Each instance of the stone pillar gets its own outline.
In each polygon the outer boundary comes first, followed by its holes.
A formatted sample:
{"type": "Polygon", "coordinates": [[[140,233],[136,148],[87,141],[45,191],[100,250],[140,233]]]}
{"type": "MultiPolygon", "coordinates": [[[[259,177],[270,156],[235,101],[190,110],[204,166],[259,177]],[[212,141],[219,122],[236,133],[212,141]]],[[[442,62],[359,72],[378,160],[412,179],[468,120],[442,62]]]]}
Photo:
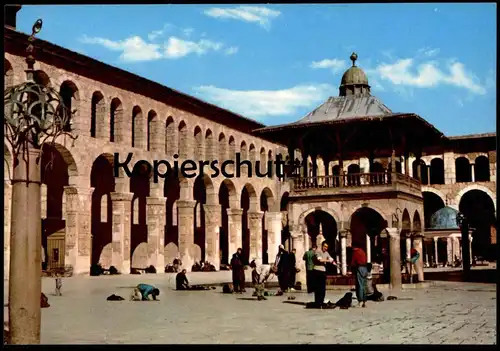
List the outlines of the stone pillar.
{"type": "Polygon", "coordinates": [[[347,245],[347,231],[345,230],[341,230],[339,234],[340,234],[341,240],[341,274],[344,276],[348,275],[347,274],[347,251],[346,253],[347,245]]]}
{"type": "Polygon", "coordinates": [[[9,276],[10,258],[10,248],[11,226],[11,220],[12,198],[12,186],[10,180],[4,180],[4,280],[8,280],[9,276]]]}
{"type": "Polygon", "coordinates": [[[366,235],[366,248],[367,262],[371,262],[371,240],[369,236],[370,235],[366,235]]]}
{"type": "Polygon", "coordinates": [[[296,283],[300,282],[302,287],[306,287],[306,272],[305,261],[301,259],[306,251],[304,245],[304,237],[299,231],[295,231],[291,233],[292,239],[292,247],[296,250],[296,254],[297,260],[296,267],[301,271],[296,274],[296,283]]]}
{"type": "Polygon", "coordinates": [[[435,237],[433,238],[434,242],[434,250],[435,256],[434,260],[436,265],[439,265],[438,252],[438,239],[440,238],[436,237],[435,237]]]}
{"type": "Polygon", "coordinates": [[[472,240],[473,240],[472,236],[469,236],[469,246],[470,260],[471,266],[472,264],[473,259],[472,250],[472,240]]]}
{"type": "Polygon", "coordinates": [[[447,240],[447,263],[449,264],[453,262],[453,239],[450,237],[448,237],[447,240]]]}
{"type": "Polygon", "coordinates": [[[282,212],[267,212],[266,214],[268,233],[268,258],[269,264],[274,263],[274,260],[278,252],[278,247],[281,243],[282,216],[282,212]]]}
{"type": "Polygon", "coordinates": [[[453,184],[457,181],[456,180],[455,157],[453,152],[445,152],[443,155],[444,166],[445,172],[445,184],[453,184]]]}
{"type": "Polygon", "coordinates": [[[228,215],[229,243],[228,247],[229,253],[229,258],[235,253],[237,249],[242,247],[242,217],[243,209],[238,209],[228,208],[227,211],[228,215]]]}
{"type": "Polygon", "coordinates": [[[178,238],[180,258],[182,262],[182,267],[189,271],[190,271],[195,261],[194,242],[194,208],[196,204],[196,201],[190,200],[183,200],[185,201],[177,200],[178,222],[178,238]]]}
{"type": "Polygon", "coordinates": [[[65,264],[72,267],[74,275],[87,274],[90,272],[92,242],[91,225],[92,194],[95,188],[80,188],[72,186],[64,186],[64,193],[66,198],[65,205],[65,264]]]}
{"type": "Polygon", "coordinates": [[[215,266],[216,270],[220,270],[220,248],[219,241],[220,237],[219,232],[221,224],[221,206],[217,204],[210,205],[204,204],[203,206],[205,214],[205,238],[206,242],[205,247],[205,260],[209,262],[215,266]]]}
{"type": "Polygon", "coordinates": [[[157,272],[163,272],[165,266],[164,253],[165,224],[166,220],[166,197],[146,197],[146,214],[147,216],[146,221],[148,228],[147,246],[148,248],[148,265],[152,265],[156,268],[157,272]]]}
{"type": "Polygon", "coordinates": [[[390,286],[392,290],[397,290],[401,289],[402,285],[401,268],[400,243],[401,238],[400,235],[400,230],[396,228],[386,228],[389,235],[389,243],[390,265],[390,286]]]}
{"type": "Polygon", "coordinates": [[[471,163],[471,182],[473,182],[474,184],[475,180],[475,164],[473,163],[471,163]]]}
{"type": "Polygon", "coordinates": [[[250,261],[255,258],[257,264],[262,264],[262,217],[265,213],[261,211],[256,211],[254,212],[248,212],[248,224],[250,235],[250,253],[249,257],[250,261]]]}
{"type": "Polygon", "coordinates": [[[419,283],[424,281],[424,272],[423,259],[424,261],[423,254],[423,235],[420,233],[416,233],[413,239],[413,246],[416,251],[420,254],[420,258],[416,261],[415,267],[419,283]]]}
{"type": "Polygon", "coordinates": [[[114,192],[110,194],[112,202],[112,211],[113,215],[112,220],[112,264],[120,273],[125,274],[130,273],[130,268],[131,226],[131,201],[133,197],[133,193],[125,192],[114,192]]]}
{"type": "Polygon", "coordinates": [[[427,171],[427,175],[428,183],[426,183],[430,185],[431,183],[431,171],[430,173],[431,168],[430,165],[428,166],[426,166],[427,171]]]}
{"type": "Polygon", "coordinates": [[[411,257],[411,245],[412,247],[411,233],[406,233],[406,238],[405,242],[406,246],[406,258],[408,261],[411,257]]]}
{"type": "Polygon", "coordinates": [[[20,154],[17,158],[18,162],[13,171],[12,188],[12,215],[10,243],[11,247],[9,286],[8,292],[9,300],[9,309],[10,344],[40,344],[41,310],[40,306],[41,286],[41,191],[41,172],[39,159],[41,151],[28,146],[25,150],[25,155],[20,154]]]}
{"type": "Polygon", "coordinates": [[[454,237],[453,240],[453,261],[451,262],[454,262],[456,256],[459,258],[461,258],[461,248],[460,241],[458,237],[454,237]]]}

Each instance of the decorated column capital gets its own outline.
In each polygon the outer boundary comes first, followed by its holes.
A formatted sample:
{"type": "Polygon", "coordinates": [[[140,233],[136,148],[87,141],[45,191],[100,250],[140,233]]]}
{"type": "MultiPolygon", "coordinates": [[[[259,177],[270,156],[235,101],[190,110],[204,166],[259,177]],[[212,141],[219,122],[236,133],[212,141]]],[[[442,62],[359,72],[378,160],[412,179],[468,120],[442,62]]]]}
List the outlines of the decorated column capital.
{"type": "Polygon", "coordinates": [[[253,220],[257,221],[258,220],[262,220],[264,213],[263,211],[251,211],[253,212],[248,212],[248,216],[249,220],[253,220]]]}
{"type": "Polygon", "coordinates": [[[228,208],[227,211],[228,216],[232,217],[241,216],[243,214],[243,210],[242,209],[228,208]]]}
{"type": "Polygon", "coordinates": [[[134,194],[129,192],[111,192],[110,195],[111,199],[113,202],[118,201],[132,201],[134,194]]]}
{"type": "Polygon", "coordinates": [[[343,229],[339,231],[339,234],[340,238],[347,238],[349,231],[347,229],[343,229]]]}
{"type": "Polygon", "coordinates": [[[439,237],[433,237],[433,241],[436,242],[438,241],[439,237]]]}
{"type": "Polygon", "coordinates": [[[386,228],[387,234],[388,232],[389,237],[393,238],[398,237],[399,239],[401,230],[397,228],[386,228]]]}
{"type": "Polygon", "coordinates": [[[193,200],[177,200],[176,203],[177,209],[194,209],[194,206],[195,208],[197,202],[193,200]]]}

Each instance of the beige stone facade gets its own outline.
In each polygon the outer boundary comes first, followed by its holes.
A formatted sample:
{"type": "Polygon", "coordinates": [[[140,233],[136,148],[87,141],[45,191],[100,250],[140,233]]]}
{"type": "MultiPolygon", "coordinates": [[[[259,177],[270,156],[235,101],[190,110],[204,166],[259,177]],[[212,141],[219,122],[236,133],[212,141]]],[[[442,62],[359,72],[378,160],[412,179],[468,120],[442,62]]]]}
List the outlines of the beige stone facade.
{"type": "MultiPolygon", "coordinates": [[[[288,247],[296,248],[299,266],[304,273],[302,254],[311,244],[305,217],[318,209],[334,217],[339,232],[350,227],[352,215],[365,206],[374,210],[387,222],[391,251],[400,244],[400,234],[403,229],[424,235],[424,194],[429,191],[457,210],[464,194],[471,190],[480,190],[489,196],[496,209],[496,151],[487,149],[480,152],[461,153],[450,151],[421,157],[428,166],[434,158],[444,160],[444,184],[422,185],[413,178],[412,157],[406,161],[409,165],[401,170],[402,177],[386,189],[379,186],[355,187],[349,192],[361,195],[354,199],[340,196],[322,200],[321,190],[309,190],[306,196],[295,188],[293,182],[275,177],[267,178],[248,177],[245,171],[240,178],[200,176],[196,178],[168,177],[155,183],[153,178],[134,180],[126,176],[122,168],[117,178],[113,176],[113,155],[118,152],[123,163],[128,153],[133,153],[131,165],[140,160],[166,160],[173,165],[175,153],[179,155],[179,163],[185,160],[233,159],[238,151],[243,159],[266,161],[288,153],[285,146],[259,137],[244,128],[233,127],[240,117],[234,114],[231,127],[213,120],[210,114],[193,114],[147,95],[140,95],[122,88],[119,81],[109,78],[98,80],[61,68],[54,53],[53,61],[37,59],[36,65],[41,83],[60,88],[70,95],[71,108],[77,110],[72,119],[71,131],[79,137],[75,142],[61,137],[45,150],[47,155],[56,155],[51,167],[49,162],[43,163],[42,214],[45,249],[48,236],[64,231],[63,265],[72,266],[74,274],[88,274],[91,264],[100,263],[107,269],[112,265],[127,275],[131,267],[140,268],[152,265],[160,272],[178,256],[188,270],[194,262],[202,259],[211,262],[218,270],[221,263],[227,263],[238,247],[243,247],[248,257],[272,263],[279,244],[288,241],[288,247]],[[456,183],[456,159],[462,157],[475,164],[478,157],[488,157],[489,179],[456,183]],[[397,191],[397,198],[377,196],[382,191],[397,191]],[[411,171],[405,176],[405,168],[411,171]]],[[[4,257],[5,277],[8,277],[11,199],[12,152],[6,142],[4,148],[4,257]]],[[[4,54],[5,68],[4,75],[6,87],[24,82],[26,65],[23,57],[8,51],[4,54]]],[[[345,252],[352,238],[334,233],[340,244],[339,252],[343,275],[347,272],[348,260],[345,252]]],[[[362,174],[368,161],[364,158],[357,160],[344,160],[344,174],[349,173],[349,166],[358,165],[362,174]]],[[[422,251],[422,241],[415,235],[413,246],[422,251]]],[[[386,174],[389,160],[380,160],[386,174]]],[[[326,168],[323,163],[317,176],[321,176],[326,168]]],[[[48,260],[53,259],[54,252],[46,252],[48,260]]],[[[330,162],[327,169],[332,169],[337,164],[330,162]]]]}

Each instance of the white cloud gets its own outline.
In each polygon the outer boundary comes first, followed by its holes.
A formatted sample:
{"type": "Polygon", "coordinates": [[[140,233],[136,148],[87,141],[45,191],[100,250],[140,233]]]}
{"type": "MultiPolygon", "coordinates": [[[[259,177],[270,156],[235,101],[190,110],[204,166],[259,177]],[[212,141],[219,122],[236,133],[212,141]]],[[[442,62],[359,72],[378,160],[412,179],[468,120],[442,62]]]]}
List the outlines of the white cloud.
{"type": "Polygon", "coordinates": [[[155,30],[148,34],[148,38],[151,42],[152,41],[162,36],[168,31],[175,27],[174,25],[168,23],[166,24],[165,24],[161,30],[155,30]]]}
{"type": "Polygon", "coordinates": [[[399,60],[392,64],[382,63],[375,70],[380,78],[390,82],[395,85],[422,88],[427,88],[445,84],[466,89],[473,93],[483,95],[486,93],[486,89],[478,83],[478,78],[471,73],[466,71],[465,66],[459,62],[450,62],[447,68],[448,74],[439,69],[436,62],[429,61],[419,65],[414,73],[412,69],[414,63],[414,59],[408,58],[399,60]]]}
{"type": "Polygon", "coordinates": [[[418,54],[425,55],[423,56],[429,57],[433,57],[439,54],[440,50],[439,48],[434,48],[426,47],[418,50],[418,54]]]}
{"type": "Polygon", "coordinates": [[[332,59],[324,59],[320,61],[313,61],[310,66],[311,68],[316,69],[331,69],[333,73],[336,73],[343,70],[346,66],[346,62],[344,60],[332,59]]]}
{"type": "Polygon", "coordinates": [[[205,15],[212,17],[218,18],[222,18],[239,20],[247,22],[252,22],[257,23],[268,30],[270,25],[270,20],[278,17],[281,13],[280,11],[272,10],[265,7],[257,6],[240,6],[235,8],[211,8],[205,11],[204,10],[205,15]]]}
{"type": "Polygon", "coordinates": [[[187,28],[183,30],[183,34],[188,37],[191,36],[191,35],[194,31],[194,29],[192,28],[187,28]]]}
{"type": "Polygon", "coordinates": [[[92,38],[85,36],[80,40],[84,43],[100,45],[114,51],[121,51],[120,59],[127,62],[146,61],[156,60],[162,58],[162,55],[159,50],[160,46],[156,44],[146,43],[143,39],[138,36],[133,36],[127,39],[120,41],[114,41],[104,38],[96,37],[92,38]]]}
{"type": "Polygon", "coordinates": [[[309,108],[320,102],[324,101],[336,89],[328,84],[311,85],[299,85],[288,89],[278,90],[260,90],[248,91],[224,89],[213,86],[202,86],[194,88],[198,95],[208,100],[225,108],[249,117],[260,118],[268,116],[280,116],[294,114],[300,108],[309,108]]]}
{"type": "Polygon", "coordinates": [[[238,49],[240,48],[236,47],[233,46],[228,48],[223,52],[227,55],[231,55],[235,54],[240,50],[238,49]]]}
{"type": "Polygon", "coordinates": [[[183,57],[188,55],[192,53],[199,55],[205,54],[209,51],[217,51],[224,47],[222,43],[215,42],[208,40],[203,39],[197,42],[185,40],[180,39],[176,37],[170,37],[165,45],[165,50],[164,54],[166,58],[175,59],[183,57]]]}

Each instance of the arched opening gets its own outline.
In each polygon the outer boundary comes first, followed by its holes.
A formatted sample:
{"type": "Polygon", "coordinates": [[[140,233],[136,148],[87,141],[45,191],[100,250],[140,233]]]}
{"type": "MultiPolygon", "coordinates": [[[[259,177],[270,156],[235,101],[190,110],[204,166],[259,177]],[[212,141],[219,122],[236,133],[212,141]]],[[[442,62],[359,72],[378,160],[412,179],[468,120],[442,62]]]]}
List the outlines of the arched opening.
{"type": "Polygon", "coordinates": [[[235,140],[233,136],[230,136],[229,139],[229,153],[228,158],[232,160],[236,159],[235,158],[236,150],[236,145],[235,140]]]}
{"type": "Polygon", "coordinates": [[[165,146],[165,152],[168,156],[172,156],[178,152],[177,147],[178,147],[177,142],[177,135],[175,126],[173,118],[169,116],[166,121],[165,146]]]}
{"type": "Polygon", "coordinates": [[[440,158],[435,158],[431,160],[430,167],[430,184],[444,184],[445,182],[444,165],[444,161],[440,158]]]}
{"type": "Polygon", "coordinates": [[[227,153],[228,147],[228,146],[226,143],[226,139],[224,134],[222,133],[220,133],[218,140],[219,160],[219,164],[220,164],[225,161],[228,157],[227,153]]]}
{"type": "Polygon", "coordinates": [[[74,83],[70,81],[64,81],[61,86],[59,93],[66,109],[66,113],[68,117],[64,126],[63,127],[64,131],[71,132],[71,126],[73,119],[77,117],[78,110],[79,106],[79,93],[78,89],[74,83]],[[75,114],[72,113],[75,112],[75,114]]]}
{"type": "Polygon", "coordinates": [[[460,157],[455,160],[456,176],[456,181],[457,183],[462,182],[471,182],[472,180],[472,175],[471,166],[469,160],[465,157],[460,157]]]}
{"type": "Polygon", "coordinates": [[[46,196],[44,207],[46,211],[45,218],[41,219],[42,233],[42,246],[45,251],[45,259],[44,266],[49,270],[63,268],[65,263],[65,254],[66,244],[65,240],[64,195],[64,186],[68,185],[69,176],[68,171],[68,165],[58,150],[48,144],[44,144],[42,151],[41,173],[42,181],[46,188],[46,194],[41,194],[46,196]]]}
{"type": "Polygon", "coordinates": [[[407,209],[404,209],[402,215],[402,224],[401,233],[400,248],[401,262],[405,262],[407,255],[406,237],[411,234],[411,226],[412,224],[411,219],[409,213],[407,209]]]}
{"type": "MultiPolygon", "coordinates": [[[[377,162],[373,162],[371,169],[371,173],[375,173],[370,177],[370,183],[373,184],[381,184],[385,183],[385,171],[384,167],[381,163],[377,162]]],[[[389,168],[390,170],[390,165],[389,168]]]]}
{"type": "Polygon", "coordinates": [[[117,136],[120,132],[120,126],[123,121],[123,109],[121,101],[117,98],[115,98],[111,101],[110,110],[110,142],[118,142],[117,136]]]}
{"type": "Polygon", "coordinates": [[[206,253],[205,247],[206,237],[206,222],[204,205],[211,201],[207,201],[208,197],[208,192],[213,192],[213,186],[209,176],[205,174],[198,176],[195,181],[193,191],[193,197],[196,202],[194,209],[194,242],[199,248],[199,252],[200,256],[194,259],[205,261],[206,253]]]}
{"type": "Polygon", "coordinates": [[[256,149],[254,144],[250,144],[249,149],[249,158],[253,165],[254,163],[255,165],[256,157],[256,149]]]}
{"type": "Polygon", "coordinates": [[[352,164],[348,166],[347,173],[348,173],[347,180],[348,186],[356,186],[360,185],[360,179],[359,172],[360,174],[360,169],[359,165],[355,164],[352,164]]]}
{"type": "Polygon", "coordinates": [[[194,138],[195,142],[194,157],[195,161],[203,160],[203,137],[201,128],[197,125],[194,130],[194,138]]]}
{"type": "Polygon", "coordinates": [[[50,87],[52,86],[51,81],[49,77],[44,71],[38,70],[37,70],[34,75],[34,80],[36,84],[41,85],[45,87],[50,87]]]}
{"type": "Polygon", "coordinates": [[[478,156],[475,160],[475,164],[474,168],[475,170],[475,181],[478,182],[486,182],[490,181],[490,167],[488,158],[485,156],[478,156]]]}
{"type": "Polygon", "coordinates": [[[413,231],[417,233],[421,233],[422,231],[422,227],[421,222],[420,215],[418,211],[415,211],[413,218],[413,231]]]}
{"type": "Polygon", "coordinates": [[[131,203],[131,239],[130,246],[131,268],[146,268],[148,265],[148,237],[147,214],[147,199],[150,195],[150,184],[151,170],[144,164],[137,163],[133,170],[132,175],[130,178],[130,192],[134,194],[131,203]]]}
{"type": "Polygon", "coordinates": [[[219,203],[221,207],[221,226],[219,232],[220,236],[219,238],[220,260],[220,264],[229,264],[229,228],[228,211],[231,207],[231,202],[235,203],[236,197],[236,191],[233,183],[230,180],[226,179],[221,183],[219,190],[219,203]]]}
{"type": "Polygon", "coordinates": [[[281,240],[281,244],[284,245],[287,249],[291,247],[291,237],[289,229],[288,216],[288,210],[287,208],[289,200],[289,194],[288,192],[284,192],[281,198],[280,203],[280,212],[286,216],[286,222],[285,220],[283,224],[282,222],[281,240]]]}
{"type": "MultiPolygon", "coordinates": [[[[357,245],[365,250],[368,260],[379,264],[383,263],[384,258],[383,253],[383,249],[387,246],[387,242],[381,238],[380,234],[388,225],[380,213],[373,209],[368,207],[361,207],[352,214],[350,224],[350,229],[352,246],[357,245]]],[[[352,255],[352,248],[347,247],[347,262],[350,262],[352,255]]]]}
{"type": "Polygon", "coordinates": [[[142,109],[138,106],[134,106],[132,113],[132,147],[143,148],[144,132],[144,128],[143,124],[144,124],[142,113],[142,109]]]}
{"type": "Polygon", "coordinates": [[[158,117],[156,112],[152,110],[151,109],[148,113],[147,134],[147,150],[150,151],[154,149],[156,149],[156,144],[155,146],[157,131],[156,125],[158,117]]]}
{"type": "Polygon", "coordinates": [[[266,216],[267,218],[267,212],[273,207],[274,203],[274,198],[271,190],[266,187],[262,192],[260,198],[260,211],[263,212],[261,229],[262,228],[262,260],[263,264],[269,264],[268,245],[268,232],[266,216]]]}
{"type": "Polygon", "coordinates": [[[259,159],[259,166],[258,168],[261,174],[266,172],[267,167],[266,160],[266,153],[265,148],[262,147],[260,150],[259,159]]]}
{"type": "Polygon", "coordinates": [[[182,120],[179,124],[178,129],[178,149],[179,157],[183,158],[187,158],[189,153],[188,146],[188,136],[188,131],[186,123],[182,120]]]}
{"type": "Polygon", "coordinates": [[[473,256],[483,257],[484,259],[491,260],[495,259],[495,245],[492,245],[492,235],[494,232],[496,219],[495,214],[495,209],[493,201],[489,195],[483,191],[474,189],[467,192],[462,196],[459,205],[459,209],[467,218],[473,231],[472,234],[473,239],[472,244],[472,252],[473,256]]]}
{"type": "Polygon", "coordinates": [[[102,93],[97,91],[92,94],[91,109],[91,117],[90,136],[94,138],[100,137],[103,135],[98,133],[98,130],[104,129],[106,124],[106,107],[104,97],[102,93]]]}
{"type": "Polygon", "coordinates": [[[179,177],[172,171],[166,175],[164,186],[164,197],[166,197],[166,212],[165,235],[165,241],[164,239],[165,249],[164,253],[165,257],[165,264],[172,264],[174,259],[178,256],[178,247],[179,243],[178,238],[178,219],[177,202],[180,198],[181,187],[179,177]]]}
{"type": "Polygon", "coordinates": [[[243,210],[242,215],[242,240],[243,260],[244,264],[248,264],[252,247],[251,246],[251,235],[249,225],[248,213],[251,209],[255,210],[252,205],[257,199],[257,195],[254,189],[250,184],[246,184],[243,189],[241,194],[240,205],[241,209],[243,210]]]}
{"type": "MultiPolygon", "coordinates": [[[[329,246],[329,252],[331,256],[335,258],[340,252],[340,245],[337,244],[337,224],[334,218],[327,212],[320,210],[316,210],[305,217],[305,222],[308,234],[311,238],[311,242],[317,243],[319,248],[323,240],[327,242],[329,246]],[[318,235],[322,235],[325,239],[318,240],[318,235]]],[[[327,274],[338,274],[337,268],[327,265],[327,274]]]]}
{"type": "Polygon", "coordinates": [[[423,191],[424,212],[424,218],[425,228],[430,228],[430,220],[433,214],[437,211],[445,206],[444,201],[437,195],[431,192],[423,191]]]}
{"type": "Polygon", "coordinates": [[[91,171],[91,185],[94,189],[92,196],[92,214],[91,216],[92,244],[91,265],[101,263],[103,267],[107,267],[111,266],[112,252],[112,208],[111,193],[115,191],[115,181],[111,155],[101,155],[94,161],[91,171]]]}
{"type": "Polygon", "coordinates": [[[372,165],[371,172],[374,173],[384,173],[385,171],[385,170],[383,166],[380,162],[374,162],[372,165]]]}
{"type": "Polygon", "coordinates": [[[207,130],[205,134],[205,148],[206,150],[205,155],[205,159],[210,161],[210,162],[215,159],[214,148],[214,142],[212,130],[208,129],[207,130]]]}
{"type": "Polygon", "coordinates": [[[419,163],[418,160],[414,160],[412,164],[412,166],[413,178],[418,179],[420,179],[421,184],[424,185],[428,185],[429,182],[427,170],[427,166],[423,160],[420,160],[420,175],[419,172],[418,167],[419,163]]]}
{"type": "Polygon", "coordinates": [[[14,74],[13,69],[11,64],[8,60],[4,58],[4,90],[14,85],[14,74]]]}

